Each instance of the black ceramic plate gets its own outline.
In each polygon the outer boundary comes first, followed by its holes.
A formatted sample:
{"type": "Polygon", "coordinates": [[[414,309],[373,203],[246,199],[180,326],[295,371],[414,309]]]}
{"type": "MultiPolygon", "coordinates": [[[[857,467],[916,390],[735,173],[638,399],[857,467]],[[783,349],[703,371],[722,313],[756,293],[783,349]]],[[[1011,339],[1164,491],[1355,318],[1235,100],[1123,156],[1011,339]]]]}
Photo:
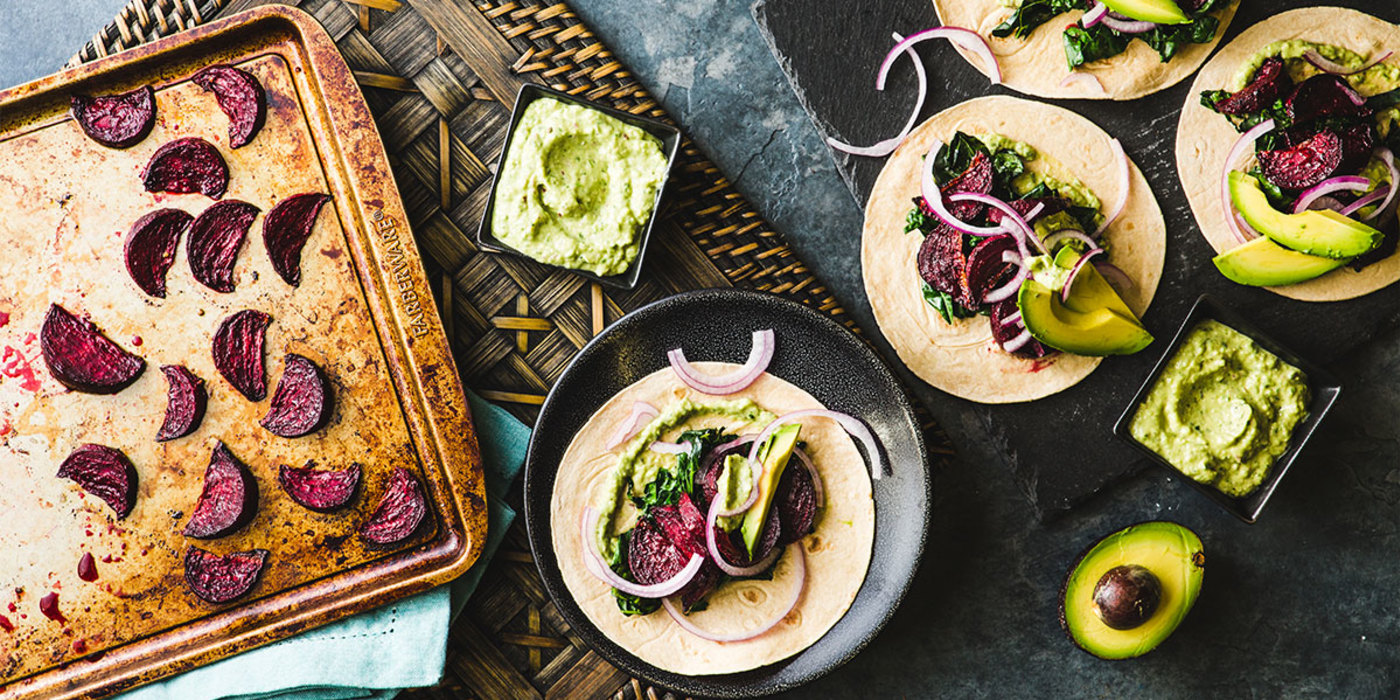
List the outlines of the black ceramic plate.
{"type": "Polygon", "coordinates": [[[1176,335],[1113,428],[1115,435],[1140,450],[1156,464],[1193,487],[1246,523],[1254,523],[1280,483],[1340,394],[1341,386],[1337,378],[1321,366],[1309,361],[1267,335],[1209,295],[1202,295],[1197,300],[1176,335]],[[1238,498],[1228,496],[1212,486],[1202,484],[1184,475],[1167,460],[1132,436],[1130,429],[1132,419],[1170,360],[1177,352],[1190,331],[1202,322],[1212,319],[1243,334],[1285,362],[1302,370],[1306,374],[1311,396],[1307,418],[1295,428],[1287,450],[1275,461],[1267,478],[1252,494],[1238,498]]]}
{"type": "Polygon", "coordinates": [[[586,345],[561,376],[546,399],[532,435],[525,468],[525,514],[531,548],[547,589],[570,626],[606,659],[635,676],[688,694],[723,697],[751,697],[790,689],[821,676],[855,656],[887,622],[907,590],[923,552],[928,524],[931,487],[921,430],[905,394],[885,365],[853,334],[817,311],[772,295],[726,288],[683,293],[654,303],[628,314],[586,345]],[[798,655],[769,666],[737,674],[692,677],[666,672],[638,659],[605,637],[584,615],[564,585],[550,539],[550,502],[559,463],[573,436],[599,407],[623,388],[667,365],[666,351],[683,346],[689,359],[743,362],[749,353],[752,331],[772,327],[777,336],[776,351],[768,371],[806,390],[830,409],[851,413],[866,422],[881,443],[888,467],[885,477],[873,482],[876,519],[873,553],[867,577],[848,613],[824,636],[798,655]]]}

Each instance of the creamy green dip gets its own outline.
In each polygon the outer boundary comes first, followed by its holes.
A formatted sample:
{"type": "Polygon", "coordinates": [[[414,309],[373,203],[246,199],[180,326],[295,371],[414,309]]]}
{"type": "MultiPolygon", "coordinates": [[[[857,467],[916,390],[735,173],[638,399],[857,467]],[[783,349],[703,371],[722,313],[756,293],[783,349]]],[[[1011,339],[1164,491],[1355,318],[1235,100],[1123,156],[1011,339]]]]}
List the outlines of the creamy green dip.
{"type": "MultiPolygon", "coordinates": [[[[1099,210],[1103,207],[1100,199],[1081,181],[1058,165],[1040,159],[1038,151],[1031,145],[995,133],[973,134],[993,153],[1002,150],[1010,150],[1029,163],[1040,160],[1041,171],[1030,169],[1010,183],[1017,195],[1022,195],[1042,184],[1058,192],[1075,205],[1099,210]]],[[[1063,226],[1042,231],[1042,235],[1064,228],[1077,227],[1077,221],[1071,226],[1063,226]]],[[[1065,216],[1069,221],[1073,222],[1072,217],[1065,216]]]]}
{"type": "Polygon", "coordinates": [[[1193,329],[1168,363],[1130,424],[1131,436],[1165,458],[1190,479],[1213,486],[1229,496],[1242,497],[1252,492],[1263,482],[1275,460],[1286,450],[1295,427],[1306,418],[1310,394],[1305,373],[1262,348],[1248,337],[1216,321],[1205,321],[1193,329]]]}
{"type": "MultiPolygon", "coordinates": [[[[1295,84],[1321,72],[1302,57],[1309,50],[1315,50],[1318,54],[1351,70],[1360,69],[1371,58],[1342,47],[1297,39],[1274,42],[1265,46],[1242,65],[1231,82],[1230,91],[1235,92],[1244,88],[1265,60],[1275,56],[1285,59],[1285,64],[1295,84]]],[[[1344,78],[1363,96],[1370,96],[1392,90],[1400,86],[1400,64],[1389,60],[1359,73],[1344,78]]]]}
{"type": "MultiPolygon", "coordinates": [[[[599,512],[599,520],[595,528],[595,536],[605,558],[612,560],[616,557],[617,540],[611,526],[627,494],[641,496],[649,483],[656,479],[661,468],[675,467],[676,455],[661,455],[664,459],[656,459],[648,446],[670,433],[684,429],[689,421],[704,416],[721,416],[735,419],[747,424],[767,424],[777,418],[750,399],[722,400],[703,402],[682,399],[665,409],[625,445],[618,458],[618,463],[609,474],[607,486],[598,494],[594,504],[599,512]]],[[[736,475],[733,488],[746,479],[736,475]]],[[[742,496],[748,496],[746,488],[742,496]]]]}
{"type": "Polygon", "coordinates": [[[638,256],[641,232],[651,214],[668,166],[660,141],[641,129],[624,123],[596,110],[543,97],[529,104],[516,127],[498,180],[491,231],[501,242],[538,261],[608,276],[623,273],[638,256]]]}

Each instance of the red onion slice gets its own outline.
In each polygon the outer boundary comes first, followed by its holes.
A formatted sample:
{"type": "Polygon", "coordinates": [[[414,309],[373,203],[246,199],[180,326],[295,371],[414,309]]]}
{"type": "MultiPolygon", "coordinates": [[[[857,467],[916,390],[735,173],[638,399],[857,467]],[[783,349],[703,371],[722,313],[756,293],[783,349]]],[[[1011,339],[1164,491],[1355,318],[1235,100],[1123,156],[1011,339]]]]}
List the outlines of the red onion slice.
{"type": "Polygon", "coordinates": [[[1353,70],[1324,57],[1315,50],[1309,49],[1303,55],[1304,59],[1318,69],[1329,74],[1340,76],[1351,76],[1365,71],[1387,60],[1394,52],[1388,51],[1378,58],[1365,64],[1360,68],[1353,70]]]}
{"type": "Polygon", "coordinates": [[[1108,11],[1108,7],[1095,0],[1091,4],[1090,9],[1082,16],[1081,21],[1082,26],[1086,28],[1090,28],[1096,25],[1101,21],[1108,11]]]}
{"type": "Polygon", "coordinates": [[[1225,159],[1220,180],[1221,201],[1226,222],[1234,235],[1242,243],[1251,240],[1241,229],[1230,197],[1229,186],[1229,175],[1235,164],[1255,142],[1261,136],[1274,128],[1276,123],[1272,118],[1257,125],[1246,132],[1233,144],[1225,159]]]}
{"type": "Polygon", "coordinates": [[[1129,19],[1121,19],[1115,16],[1116,13],[1109,12],[1104,15],[1101,20],[1103,25],[1118,32],[1126,34],[1141,34],[1151,31],[1157,27],[1156,23],[1145,21],[1140,21],[1129,19]]]}
{"type": "MultiPolygon", "coordinates": [[[[1023,217],[1013,208],[1005,202],[992,196],[974,193],[960,193],[949,196],[951,202],[974,201],[998,209],[1005,215],[1003,219],[1009,219],[1024,235],[1027,240],[1033,243],[1040,253],[1045,255],[1047,251],[1027,219],[1039,214],[1043,206],[1043,202],[1028,213],[1028,217],[1023,217]]],[[[1007,228],[998,229],[998,232],[1004,232],[1007,228]]]]}
{"type": "Polygon", "coordinates": [[[1096,269],[1114,289],[1121,292],[1133,289],[1136,286],[1132,279],[1120,268],[1110,263],[1096,261],[1094,264],[1096,269]]]}
{"type": "Polygon", "coordinates": [[[1047,237],[1044,242],[1047,248],[1053,251],[1058,243],[1063,240],[1069,239],[1079,241],[1084,243],[1088,246],[1088,250],[1100,247],[1099,243],[1082,231],[1075,229],[1062,229],[1047,237]]]}
{"type": "Polygon", "coordinates": [[[684,629],[694,635],[710,641],[724,643],[745,641],[759,636],[774,628],[794,609],[801,598],[805,585],[806,572],[805,553],[800,543],[795,543],[788,548],[794,557],[795,579],[790,601],[772,618],[752,630],[728,634],[720,634],[707,631],[699,627],[689,620],[675,603],[669,597],[662,600],[662,604],[674,621],[684,629]]]}
{"type": "Polygon", "coordinates": [[[811,417],[827,418],[836,422],[865,448],[869,458],[872,479],[878,480],[883,476],[884,470],[877,443],[872,433],[864,423],[850,415],[826,409],[803,409],[780,416],[763,429],[753,443],[749,456],[750,462],[756,462],[760,446],[782,425],[804,418],[811,417]]]}
{"type": "MultiPolygon", "coordinates": [[[[718,495],[712,502],[707,515],[706,528],[706,539],[707,549],[710,557],[720,569],[730,576],[739,577],[752,577],[767,569],[781,552],[775,548],[768,555],[756,562],[748,566],[736,566],[729,563],[718,549],[716,540],[717,520],[721,515],[722,511],[720,507],[722,503],[718,495]]],[[[756,494],[758,490],[756,482],[750,493],[756,494]]]]}
{"type": "Polygon", "coordinates": [[[581,536],[583,540],[585,566],[596,577],[622,592],[642,598],[663,598],[673,594],[686,586],[697,575],[706,558],[698,554],[693,554],[686,567],[669,579],[653,584],[643,585],[624,579],[607,566],[600,553],[590,524],[596,524],[598,520],[598,513],[593,507],[586,507],[581,520],[581,536]]]}
{"type": "Polygon", "coordinates": [[[638,433],[646,424],[659,415],[659,410],[651,404],[641,401],[635,401],[630,414],[618,427],[604,448],[610,450],[616,449],[638,433]]]}
{"type": "Polygon", "coordinates": [[[687,452],[690,447],[684,443],[661,441],[654,441],[647,448],[652,451],[663,454],[679,454],[687,452]]]}
{"type": "Polygon", "coordinates": [[[1361,209],[1389,196],[1390,185],[1384,184],[1375,190],[1361,197],[1354,202],[1339,209],[1339,213],[1349,217],[1355,214],[1361,209]]]}
{"type": "Polygon", "coordinates": [[[1008,353],[1013,353],[1019,350],[1026,345],[1030,341],[1032,337],[1028,329],[1023,329],[1021,333],[1005,343],[1001,347],[1008,353]]]}
{"type": "Polygon", "coordinates": [[[1395,198],[1397,189],[1400,189],[1400,170],[1396,164],[1394,155],[1387,147],[1382,147],[1376,150],[1376,155],[1381,158],[1388,168],[1390,183],[1390,190],[1382,204],[1367,218],[1368,221],[1376,219],[1388,210],[1395,198]]]}
{"type": "Polygon", "coordinates": [[[1118,195],[1115,204],[1103,222],[1094,233],[1096,237],[1101,236],[1104,232],[1122,213],[1128,200],[1131,184],[1131,167],[1130,162],[1119,140],[1114,138],[1109,143],[1118,167],[1118,195]]]}
{"type": "Polygon", "coordinates": [[[683,349],[676,348],[668,352],[668,359],[672,368],[683,383],[700,392],[712,395],[727,395],[735,393],[747,387],[763,374],[773,357],[775,340],[772,328],[753,332],[753,345],[749,356],[744,365],[732,372],[719,376],[707,376],[694,369],[686,359],[683,349]]]}
{"type": "Polygon", "coordinates": [[[996,84],[1002,83],[1000,67],[988,43],[982,36],[971,30],[947,26],[933,28],[918,32],[900,41],[886,56],[880,67],[877,77],[877,89],[882,89],[892,65],[904,50],[920,42],[932,39],[946,39],[980,58],[991,74],[991,83],[996,84]]]}
{"type": "Polygon", "coordinates": [[[1314,202],[1323,196],[1343,191],[1362,191],[1370,187],[1371,183],[1367,178],[1358,176],[1341,176],[1328,179],[1302,192],[1293,207],[1292,213],[1297,214],[1307,211],[1314,202]]]}
{"type": "Polygon", "coordinates": [[[998,303],[1011,297],[1018,292],[1022,284],[1030,275],[1030,267],[1024,260],[1011,251],[1005,251],[1003,255],[1003,262],[1017,265],[1018,269],[1015,275],[1007,282],[1001,286],[989,291],[984,297],[983,302],[991,304],[998,303]]]}
{"type": "MultiPolygon", "coordinates": [[[[831,137],[826,138],[828,145],[836,150],[858,156],[873,157],[883,157],[893,152],[912,131],[924,106],[928,88],[927,76],[921,59],[911,46],[906,48],[905,53],[910,56],[916,71],[918,82],[918,93],[915,105],[905,126],[898,136],[881,141],[869,147],[861,147],[848,144],[831,137]]],[[[897,43],[905,38],[895,32],[893,37],[897,43]]],[[[876,90],[884,91],[884,82],[877,82],[876,90]]]]}
{"type": "Polygon", "coordinates": [[[949,226],[965,234],[982,237],[987,237],[1005,232],[1003,226],[980,227],[969,224],[954,217],[947,209],[940,189],[937,185],[933,175],[933,171],[937,154],[945,145],[935,138],[924,161],[921,177],[921,194],[939,219],[949,226]]]}
{"type": "Polygon", "coordinates": [[[1060,291],[1060,297],[1062,302],[1067,303],[1069,299],[1074,281],[1075,281],[1084,267],[1090,262],[1092,258],[1105,252],[1102,248],[1095,248],[1081,256],[1072,269],[1063,286],[1060,291]]]}
{"type": "Polygon", "coordinates": [[[1018,308],[1018,311],[1008,316],[1000,322],[1003,327],[1018,325],[1022,322],[1022,313],[1018,308]]]}

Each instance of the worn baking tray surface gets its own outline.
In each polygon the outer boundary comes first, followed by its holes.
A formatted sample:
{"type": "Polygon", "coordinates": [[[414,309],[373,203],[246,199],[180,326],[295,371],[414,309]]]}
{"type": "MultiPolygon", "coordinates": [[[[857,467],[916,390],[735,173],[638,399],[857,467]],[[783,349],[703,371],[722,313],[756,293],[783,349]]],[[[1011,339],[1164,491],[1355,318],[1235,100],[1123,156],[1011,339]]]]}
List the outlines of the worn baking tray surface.
{"type": "Polygon", "coordinates": [[[12,630],[0,632],[0,694],[52,695],[64,687],[78,695],[146,680],[349,614],[452,578],[466,568],[479,552],[485,525],[479,458],[458,380],[417,259],[377,133],[344,64],[320,27],[297,10],[267,7],[0,94],[0,232],[9,247],[0,260],[0,538],[0,612],[12,630]],[[183,244],[167,278],[167,298],[145,296],[125,271],[122,242],[131,223],[153,208],[176,207],[196,215],[213,202],[205,196],[152,194],[142,190],[139,173],[158,146],[189,135],[215,143],[230,168],[228,193],[267,212],[279,200],[303,192],[331,193],[303,253],[301,286],[286,285],[271,267],[256,221],[237,259],[235,293],[215,293],[192,279],[183,244]],[[271,314],[265,362],[271,389],[287,352],[303,353],[324,368],[333,385],[334,411],[327,428],[300,439],[279,438],[257,427],[269,401],[248,402],[213,367],[209,341],[222,318],[247,307],[271,314]],[[148,368],[132,386],[110,397],[68,391],[48,373],[36,336],[50,302],[91,318],[110,338],[147,360],[148,368]],[[211,541],[188,540],[180,534],[199,495],[211,449],[218,439],[251,468],[262,492],[256,519],[231,536],[211,541]],[[89,140],[66,113],[68,94],[121,92],[146,83],[156,86],[157,122],[150,136],[129,150],[107,149],[89,140]],[[55,474],[59,463],[76,446],[89,441],[120,448],[138,468],[139,495],[131,515],[118,522],[105,504],[55,474]],[[354,533],[378,501],[390,469],[403,465],[423,477],[435,517],[394,550],[370,548],[354,533]],[[193,596],[183,581],[182,554],[189,543],[220,553],[261,547],[272,551],[259,581],[248,595],[229,606],[213,606],[193,596]],[[228,122],[211,95],[187,80],[200,66],[230,62],[260,78],[269,98],[266,124],[249,146],[228,148],[228,122]],[[278,465],[364,466],[361,487],[350,508],[331,514],[317,514],[293,503],[277,486],[278,465]],[[154,441],[167,404],[163,364],[184,364],[205,380],[210,394],[207,415],[195,434],[166,443],[154,441]],[[76,565],[85,552],[97,559],[97,580],[80,581],[76,565]],[[57,592],[59,620],[40,614],[39,599],[57,592]]]}
{"type": "MultiPolygon", "coordinates": [[[[1111,436],[1110,427],[1151,368],[1162,347],[1200,294],[1209,293],[1242,312],[1251,322],[1305,356],[1327,363],[1400,322],[1400,284],[1348,302],[1319,304],[1289,300],[1262,289],[1237,286],[1221,276],[1209,260],[1215,254],[1201,236],[1179,184],[1174,151],[1176,123],[1192,82],[1189,78],[1162,92],[1129,102],[1070,100],[1051,101],[1085,116],[1122,141],[1129,155],[1140,165],[1162,208],[1169,234],[1162,284],[1144,320],[1159,342],[1136,356],[1110,358],[1083,382],[1060,394],[1027,404],[987,407],[951,397],[913,378],[914,389],[929,405],[976,414],[1000,448],[1024,491],[1043,518],[1056,515],[1113,482],[1141,471],[1149,463],[1111,436]]],[[[892,43],[892,30],[906,35],[939,23],[929,0],[854,3],[835,0],[757,0],[753,14],[806,111],[824,134],[864,144],[898,133],[914,101],[914,74],[905,61],[896,63],[884,94],[872,88],[877,67],[892,43]]],[[[1018,94],[989,81],[943,41],[918,45],[931,84],[922,117],[985,94],[1018,94]]],[[[862,207],[886,159],[836,156],[836,166],[862,207]]],[[[1222,47],[1249,26],[1285,10],[1319,4],[1308,0],[1279,0],[1275,2],[1243,1],[1222,42],[1222,47]]],[[[1392,22],[1400,21],[1400,3],[1365,0],[1336,0],[1327,4],[1356,8],[1392,22]]]]}

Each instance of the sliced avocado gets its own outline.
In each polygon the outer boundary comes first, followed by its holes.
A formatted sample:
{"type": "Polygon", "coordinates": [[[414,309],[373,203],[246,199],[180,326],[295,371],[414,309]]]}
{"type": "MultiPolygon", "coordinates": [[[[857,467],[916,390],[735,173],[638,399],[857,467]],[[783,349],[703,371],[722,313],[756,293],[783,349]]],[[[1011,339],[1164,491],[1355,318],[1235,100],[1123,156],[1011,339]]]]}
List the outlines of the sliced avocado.
{"type": "Polygon", "coordinates": [[[1145,21],[1160,24],[1182,24],[1192,22],[1191,18],[1185,14],[1174,0],[1101,0],[1111,10],[1135,20],[1145,21]]]}
{"type": "Polygon", "coordinates": [[[1033,337],[1043,344],[1070,353],[1093,356],[1131,354],[1138,352],[1150,344],[1154,338],[1134,318],[1125,316],[1110,308],[1099,308],[1086,313],[1073,310],[1062,304],[1058,293],[1033,280],[1026,280],[1020,288],[1017,299],[1023,322],[1033,337]]]}
{"type": "Polygon", "coordinates": [[[1205,557],[1200,539],[1194,532],[1174,522],[1155,521],[1142,523],[1108,535],[1089,548],[1070,569],[1061,592],[1060,623],[1077,647],[1101,659],[1135,658],[1154,649],[1174,631],[1196,602],[1203,580],[1205,557]]]}
{"type": "Polygon", "coordinates": [[[1278,286],[1294,284],[1313,279],[1345,265],[1350,259],[1335,259],[1311,255],[1284,248],[1267,237],[1260,237],[1216,256],[1213,261],[1222,274],[1236,283],[1253,286],[1278,286]]]}
{"type": "MultiPolygon", "coordinates": [[[[1068,300],[1063,303],[1071,310],[1083,313],[1087,313],[1100,308],[1108,308],[1123,316],[1137,321],[1137,317],[1112,287],[1090,263],[1073,280],[1068,300]]],[[[1069,246],[1064,246],[1056,253],[1055,260],[1056,265],[1071,270],[1081,257],[1079,253],[1069,246]]]]}
{"type": "Polygon", "coordinates": [[[748,552],[752,556],[761,538],[762,531],[767,519],[775,489],[796,444],[801,425],[796,423],[791,423],[778,428],[760,449],[759,457],[763,468],[757,483],[759,491],[757,500],[745,514],[741,527],[742,536],[748,552]]]}
{"type": "Polygon", "coordinates": [[[1347,259],[1362,255],[1378,247],[1385,236],[1379,230],[1330,210],[1310,210],[1297,214],[1287,214],[1274,209],[1254,176],[1233,170],[1229,175],[1230,194],[1233,205],[1254,229],[1283,246],[1303,253],[1336,259],[1347,259]]]}

